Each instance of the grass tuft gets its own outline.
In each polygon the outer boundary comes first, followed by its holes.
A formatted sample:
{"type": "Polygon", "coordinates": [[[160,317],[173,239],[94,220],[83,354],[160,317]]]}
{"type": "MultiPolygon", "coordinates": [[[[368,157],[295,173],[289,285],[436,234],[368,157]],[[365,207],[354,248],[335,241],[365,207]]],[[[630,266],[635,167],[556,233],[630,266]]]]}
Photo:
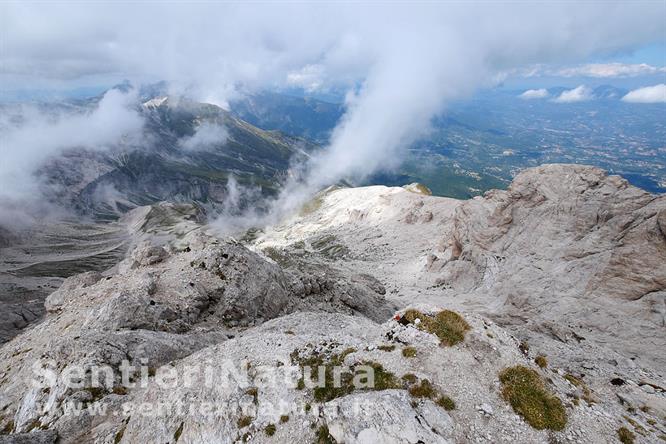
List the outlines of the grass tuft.
{"type": "Polygon", "coordinates": [[[583,380],[571,374],[565,374],[564,377],[566,380],[576,387],[581,390],[582,393],[581,398],[586,401],[588,405],[592,405],[596,402],[592,395],[591,391],[588,387],[583,380]]]}
{"type": "Polygon", "coordinates": [[[13,433],[15,428],[15,425],[13,420],[9,420],[5,425],[3,429],[0,431],[0,435],[5,435],[13,433]]]}
{"type": "Polygon", "coordinates": [[[122,386],[116,386],[112,388],[112,393],[117,395],[124,396],[128,394],[128,391],[126,387],[122,386]]]}
{"type": "Polygon", "coordinates": [[[338,442],[330,435],[328,427],[325,425],[321,425],[318,430],[315,439],[314,444],[335,444],[338,442]]]}
{"type": "Polygon", "coordinates": [[[449,397],[445,395],[442,395],[437,399],[436,404],[448,411],[454,410],[456,407],[455,402],[449,397]]]}
{"type": "Polygon", "coordinates": [[[625,427],[622,427],[617,430],[618,439],[624,444],[633,444],[635,439],[635,434],[625,427]]]}
{"type": "MultiPolygon", "coordinates": [[[[456,407],[454,400],[449,397],[438,392],[428,379],[422,379],[417,385],[418,379],[414,374],[407,374],[402,377],[403,385],[408,389],[408,393],[414,398],[425,398],[433,400],[437,405],[448,411],[455,409],[456,407]]],[[[412,405],[416,405],[415,400],[412,405]]]]}
{"type": "Polygon", "coordinates": [[[518,347],[521,352],[526,356],[528,356],[530,347],[527,341],[521,341],[521,342],[518,347]]]}
{"type": "Polygon", "coordinates": [[[275,434],[276,430],[276,426],[273,424],[269,424],[265,427],[264,431],[267,436],[272,436],[275,434]]]}
{"type": "Polygon", "coordinates": [[[243,415],[238,419],[237,424],[238,428],[241,429],[248,426],[252,423],[253,418],[247,415],[243,415]]]}
{"type": "MultiPolygon", "coordinates": [[[[127,426],[123,426],[114,436],[114,444],[119,444],[122,440],[126,427],[127,426]]],[[[177,437],[176,440],[177,442],[177,437]]]]}
{"type": "Polygon", "coordinates": [[[339,356],[338,360],[340,364],[343,363],[347,356],[357,351],[357,349],[352,347],[348,347],[350,348],[345,349],[339,356]]]}
{"type": "Polygon", "coordinates": [[[258,404],[258,388],[256,387],[249,387],[245,392],[245,394],[252,396],[254,404],[258,404]]]}
{"type": "Polygon", "coordinates": [[[575,376],[571,374],[565,374],[564,376],[564,380],[565,379],[575,386],[577,387],[581,387],[583,384],[583,383],[580,379],[575,376]]]}
{"type": "Polygon", "coordinates": [[[423,378],[420,383],[409,388],[409,393],[412,397],[419,398],[432,398],[436,395],[436,391],[429,380],[423,378]]]}
{"type": "Polygon", "coordinates": [[[402,353],[403,357],[410,358],[416,357],[417,353],[417,352],[416,348],[409,346],[404,348],[403,347],[402,353]]]}
{"type": "Polygon", "coordinates": [[[415,309],[410,309],[405,312],[404,317],[408,322],[415,325],[420,329],[436,335],[440,340],[442,345],[452,346],[464,340],[466,332],[472,329],[462,316],[455,312],[450,310],[442,310],[433,316],[427,315],[415,309]],[[420,319],[420,323],[416,324],[416,319],[420,319]]]}
{"type": "Polygon", "coordinates": [[[540,355],[535,358],[535,363],[541,368],[546,368],[548,364],[547,359],[544,355],[540,355]]]}
{"type": "MultiPolygon", "coordinates": [[[[326,402],[339,397],[345,396],[356,390],[353,378],[357,375],[363,376],[366,372],[358,366],[372,366],[374,378],[374,386],[365,390],[383,390],[401,387],[400,381],[392,373],[385,370],[381,364],[375,362],[367,361],[353,365],[349,368],[340,372],[339,384],[336,384],[335,371],[336,367],[342,367],[346,356],[357,351],[355,348],[348,348],[339,354],[334,354],[327,358],[322,354],[317,354],[300,359],[297,349],[292,354],[292,361],[298,364],[303,368],[309,368],[312,381],[318,382],[323,379],[323,384],[313,388],[313,396],[316,402],[326,402]],[[320,379],[320,371],[324,372],[320,379]]],[[[297,384],[297,389],[302,390],[306,388],[305,379],[301,378],[297,384]]]]}
{"type": "Polygon", "coordinates": [[[566,412],[559,398],[548,391],[542,379],[535,370],[519,365],[503,370],[499,376],[503,388],[502,394],[512,407],[515,412],[523,417],[527,423],[538,430],[548,429],[553,430],[561,430],[565,427],[567,420],[566,412]]]}
{"type": "Polygon", "coordinates": [[[363,365],[373,367],[374,377],[374,386],[371,390],[377,391],[401,388],[401,384],[394,374],[384,369],[382,365],[375,362],[366,361],[361,364],[363,365]]]}
{"type": "MultiPolygon", "coordinates": [[[[174,442],[177,442],[180,438],[182,434],[184,426],[184,422],[181,422],[179,426],[175,432],[174,433],[174,442]]],[[[124,432],[124,429],[123,430],[124,432]]]]}
{"type": "Polygon", "coordinates": [[[406,385],[410,385],[415,384],[418,380],[418,378],[412,373],[408,373],[404,375],[403,375],[401,379],[406,385]]]}

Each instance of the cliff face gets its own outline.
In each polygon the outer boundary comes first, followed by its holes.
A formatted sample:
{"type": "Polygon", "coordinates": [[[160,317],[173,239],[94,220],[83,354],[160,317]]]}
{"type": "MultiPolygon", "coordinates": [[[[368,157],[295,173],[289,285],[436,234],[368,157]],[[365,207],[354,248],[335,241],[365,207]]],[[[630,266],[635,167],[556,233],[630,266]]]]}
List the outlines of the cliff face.
{"type": "Polygon", "coordinates": [[[296,218],[266,233],[258,242],[258,247],[284,247],[288,250],[303,242],[312,246],[321,237],[332,239],[348,252],[336,265],[350,269],[362,269],[377,276],[404,305],[421,300],[481,312],[505,325],[538,331],[555,339],[576,336],[590,338],[599,332],[602,344],[611,333],[616,349],[636,359],[647,358],[648,363],[666,365],[658,341],[664,341],[664,291],[666,284],[666,240],[663,229],[666,212],[666,197],[649,194],[597,168],[574,165],[547,165],[521,172],[506,191],[492,190],[482,198],[460,201],[423,195],[398,188],[372,187],[331,191],[321,198],[322,203],[316,212],[296,218]]]}
{"type": "Polygon", "coordinates": [[[602,170],[579,166],[552,165],[527,171],[517,177],[507,191],[492,191],[485,199],[466,202],[457,209],[453,222],[454,228],[452,242],[462,247],[458,260],[445,264],[441,271],[446,282],[451,282],[453,288],[477,293],[476,299],[488,304],[497,301],[491,317],[509,324],[524,325],[557,339],[573,335],[606,343],[608,335],[613,336],[614,348],[632,358],[640,358],[663,367],[666,363],[663,354],[666,276],[666,238],[662,229],[666,211],[666,198],[645,193],[616,176],[607,176],[602,170]],[[464,289],[455,282],[473,283],[464,289]]]}
{"type": "Polygon", "coordinates": [[[428,196],[420,187],[333,189],[322,193],[299,214],[246,243],[215,238],[213,227],[201,225],[196,208],[166,204],[136,209],[124,218],[130,248],[126,258],[110,271],[74,275],[46,299],[46,318],[0,347],[0,427],[12,436],[64,442],[314,442],[483,442],[611,442],[623,426],[648,443],[663,434],[666,399],[664,376],[666,272],[666,197],[647,194],[596,168],[572,165],[549,165],[522,172],[506,191],[493,191],[480,198],[464,201],[428,196]],[[106,365],[119,378],[123,361],[149,368],[145,386],[126,387],[116,378],[110,386],[94,387],[86,376],[83,387],[73,388],[57,381],[45,388],[30,384],[36,360],[60,372],[75,365],[88,369],[106,365]],[[538,422],[513,402],[506,368],[531,367],[551,397],[536,409],[547,409],[538,422]],[[344,385],[331,392],[309,387],[299,370],[313,364],[339,368],[351,378],[363,365],[373,368],[379,380],[372,390],[344,385]],[[181,375],[198,366],[217,372],[231,365],[244,375],[244,382],[208,384],[205,374],[195,372],[192,383],[166,386],[159,381],[163,368],[181,375]],[[69,405],[107,405],[104,414],[66,412],[69,405]],[[171,405],[160,415],[141,414],[137,405],[171,405]],[[171,408],[181,403],[214,406],[213,412],[171,408]]]}

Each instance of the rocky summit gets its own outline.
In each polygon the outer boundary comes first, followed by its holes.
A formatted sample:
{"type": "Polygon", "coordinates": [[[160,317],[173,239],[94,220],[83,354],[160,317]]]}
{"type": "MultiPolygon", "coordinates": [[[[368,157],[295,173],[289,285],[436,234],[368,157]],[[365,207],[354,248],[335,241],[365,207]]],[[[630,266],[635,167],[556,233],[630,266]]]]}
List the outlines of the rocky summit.
{"type": "MultiPolygon", "coordinates": [[[[299,212],[280,224],[233,238],[219,235],[214,220],[207,221],[202,208],[184,203],[159,203],[134,209],[109,226],[104,246],[96,244],[90,257],[103,257],[106,271],[81,269],[33,294],[31,301],[44,307],[5,335],[8,340],[0,348],[0,443],[256,442],[329,443],[550,443],[661,442],[666,434],[666,196],[647,193],[595,167],[555,164],[525,170],[507,187],[467,201],[431,196],[425,186],[333,188],[322,191],[299,212]]],[[[3,246],[15,261],[2,271],[16,278],[18,270],[62,262],[26,259],[19,249],[3,246]]]]}

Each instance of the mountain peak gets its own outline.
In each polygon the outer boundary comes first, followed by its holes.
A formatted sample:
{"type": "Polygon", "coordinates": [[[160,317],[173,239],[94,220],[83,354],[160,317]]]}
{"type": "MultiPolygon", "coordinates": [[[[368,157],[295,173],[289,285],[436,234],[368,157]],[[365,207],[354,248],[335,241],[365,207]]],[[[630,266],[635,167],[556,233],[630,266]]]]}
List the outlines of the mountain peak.
{"type": "Polygon", "coordinates": [[[160,107],[168,103],[169,97],[167,96],[158,96],[146,101],[142,103],[142,106],[147,109],[154,109],[160,107]]]}

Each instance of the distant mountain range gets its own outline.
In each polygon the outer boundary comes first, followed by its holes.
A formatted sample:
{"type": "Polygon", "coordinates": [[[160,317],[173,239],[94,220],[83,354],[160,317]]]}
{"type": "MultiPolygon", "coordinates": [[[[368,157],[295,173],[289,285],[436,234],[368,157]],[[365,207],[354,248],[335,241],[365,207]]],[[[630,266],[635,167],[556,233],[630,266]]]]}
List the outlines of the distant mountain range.
{"type": "MultiPolygon", "coordinates": [[[[136,107],[145,122],[140,142],[124,142],[104,151],[92,147],[74,147],[51,159],[36,173],[42,180],[47,198],[98,219],[114,219],[132,208],[165,200],[180,202],[194,201],[216,209],[227,200],[229,177],[263,195],[275,195],[296,157],[305,157],[327,143],[331,133],[344,112],[344,105],[305,97],[269,92],[248,95],[230,103],[230,110],[180,97],[167,95],[167,84],[160,83],[140,88],[136,107]]],[[[408,150],[402,165],[395,171],[381,172],[358,184],[402,185],[413,182],[423,182],[437,195],[465,198],[481,194],[490,188],[503,188],[519,170],[548,162],[572,162],[596,165],[625,176],[632,183],[652,192],[666,191],[665,126],[654,109],[660,105],[631,105],[620,100],[628,91],[604,84],[591,90],[594,100],[568,105],[544,100],[520,100],[516,91],[492,91],[452,106],[431,122],[432,131],[408,150]]],[[[101,97],[42,104],[41,109],[83,113],[100,102],[101,97]]],[[[556,97],[568,88],[549,88],[550,97],[556,97]]],[[[114,87],[127,92],[131,87],[128,83],[114,87]]]]}
{"type": "Polygon", "coordinates": [[[325,143],[329,138],[331,132],[344,112],[344,106],[340,104],[334,104],[308,97],[298,97],[268,92],[264,92],[254,95],[247,96],[230,104],[232,110],[237,116],[258,127],[279,130],[286,133],[301,136],[319,143],[325,143]]]}
{"type": "MultiPolygon", "coordinates": [[[[195,102],[187,99],[164,96],[157,96],[136,105],[145,121],[143,138],[139,144],[124,144],[104,151],[82,148],[71,149],[51,160],[36,173],[43,179],[45,192],[53,199],[99,219],[112,219],[132,208],[160,201],[193,201],[215,206],[225,201],[228,193],[227,185],[231,175],[241,185],[255,188],[262,194],[273,195],[288,172],[293,156],[306,156],[316,147],[312,142],[276,131],[263,130],[214,105],[195,102]]],[[[93,100],[85,106],[92,106],[93,100]]]]}
{"type": "MultiPolygon", "coordinates": [[[[431,120],[431,129],[425,137],[415,143],[405,152],[402,164],[394,171],[377,173],[363,184],[402,185],[413,182],[425,183],[436,195],[465,198],[483,194],[488,189],[505,187],[519,171],[545,163],[578,163],[598,166],[625,177],[633,184],[653,193],[666,192],[666,122],[663,118],[666,107],[662,104],[641,104],[627,103],[620,100],[630,91],[610,85],[601,85],[587,90],[585,100],[572,103],[558,103],[552,100],[572,87],[554,87],[548,89],[548,97],[540,100],[522,100],[519,96],[524,90],[493,89],[481,92],[469,99],[451,104],[439,115],[431,120]]],[[[312,137],[324,143],[344,110],[343,106],[307,98],[266,93],[249,97],[232,104],[231,111],[264,129],[280,129],[297,136],[312,137]]]]}

